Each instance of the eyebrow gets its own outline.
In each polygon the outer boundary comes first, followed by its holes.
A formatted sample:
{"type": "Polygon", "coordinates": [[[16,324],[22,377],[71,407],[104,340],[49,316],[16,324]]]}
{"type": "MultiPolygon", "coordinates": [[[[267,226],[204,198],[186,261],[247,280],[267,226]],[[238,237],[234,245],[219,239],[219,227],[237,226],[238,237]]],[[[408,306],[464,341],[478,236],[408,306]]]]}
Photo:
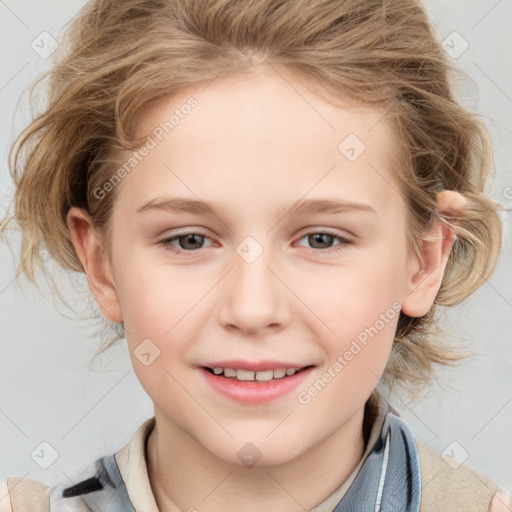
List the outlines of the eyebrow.
{"type": "MultiPolygon", "coordinates": [[[[336,199],[309,199],[307,200],[299,200],[288,207],[282,209],[281,216],[290,214],[295,215],[309,215],[325,213],[334,214],[350,211],[357,211],[377,213],[375,209],[369,205],[355,202],[336,199]]],[[[161,210],[173,213],[185,213],[203,215],[217,215],[216,213],[219,209],[216,204],[210,201],[202,201],[185,198],[176,197],[172,198],[155,199],[148,202],[137,209],[137,213],[141,213],[153,210],[161,210]]]]}

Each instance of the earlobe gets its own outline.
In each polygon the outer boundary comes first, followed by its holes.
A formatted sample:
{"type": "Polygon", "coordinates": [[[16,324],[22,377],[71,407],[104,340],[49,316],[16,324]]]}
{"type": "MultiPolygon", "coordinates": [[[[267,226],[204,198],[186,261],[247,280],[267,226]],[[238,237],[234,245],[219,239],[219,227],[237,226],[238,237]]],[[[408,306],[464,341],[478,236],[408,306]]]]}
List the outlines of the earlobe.
{"type": "Polygon", "coordinates": [[[73,245],[87,276],[89,286],[101,311],[106,318],[115,323],[123,322],[122,314],[114,281],[111,272],[107,254],[99,240],[90,215],[85,210],[75,207],[71,207],[67,215],[67,223],[73,245]]]}
{"type": "MultiPolygon", "coordinates": [[[[430,231],[427,238],[419,242],[420,255],[411,255],[407,272],[407,284],[404,298],[402,302],[402,310],[407,316],[418,317],[426,315],[431,308],[440,289],[448,259],[456,239],[453,229],[444,220],[439,220],[430,231]]],[[[452,216],[460,211],[466,204],[465,198],[459,193],[452,191],[443,191],[438,196],[439,209],[442,214],[452,216]]]]}

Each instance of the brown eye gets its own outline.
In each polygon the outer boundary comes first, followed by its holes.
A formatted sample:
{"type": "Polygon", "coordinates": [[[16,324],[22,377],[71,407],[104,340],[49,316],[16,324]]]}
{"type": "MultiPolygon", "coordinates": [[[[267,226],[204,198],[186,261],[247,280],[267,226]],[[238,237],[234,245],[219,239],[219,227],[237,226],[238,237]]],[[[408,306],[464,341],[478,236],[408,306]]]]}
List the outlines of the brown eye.
{"type": "Polygon", "coordinates": [[[314,234],[308,235],[308,242],[312,244],[313,248],[320,249],[329,248],[335,238],[334,236],[327,233],[318,233],[314,234]]]}
{"type": "Polygon", "coordinates": [[[159,244],[163,245],[165,249],[173,253],[193,252],[202,248],[204,240],[208,238],[205,234],[193,232],[195,233],[184,233],[162,240],[159,244]],[[173,243],[176,241],[178,242],[178,247],[173,243]]]}
{"type": "Polygon", "coordinates": [[[306,239],[311,248],[319,251],[328,253],[340,250],[345,246],[354,242],[334,232],[326,231],[318,231],[314,232],[306,233],[300,240],[306,239]],[[334,245],[332,245],[335,240],[340,242],[334,245]]]}
{"type": "Polygon", "coordinates": [[[198,249],[204,240],[205,237],[201,235],[194,233],[183,235],[176,237],[179,242],[181,248],[189,250],[198,249]]]}

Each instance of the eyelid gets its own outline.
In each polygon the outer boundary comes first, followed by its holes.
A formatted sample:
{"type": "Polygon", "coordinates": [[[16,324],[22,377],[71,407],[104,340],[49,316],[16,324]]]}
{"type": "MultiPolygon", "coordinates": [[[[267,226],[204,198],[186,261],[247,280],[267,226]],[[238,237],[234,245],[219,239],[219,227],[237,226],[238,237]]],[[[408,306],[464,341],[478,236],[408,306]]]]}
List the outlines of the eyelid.
{"type": "MultiPolygon", "coordinates": [[[[311,248],[313,247],[306,248],[322,256],[328,256],[343,249],[343,246],[354,245],[354,240],[350,237],[345,236],[337,230],[333,228],[312,227],[310,226],[296,238],[294,243],[310,235],[321,234],[325,234],[333,237],[340,242],[329,248],[321,249],[311,248]]],[[[200,252],[202,248],[194,250],[186,250],[177,248],[172,245],[172,242],[182,236],[193,234],[212,240],[214,244],[216,243],[204,230],[187,227],[175,232],[161,240],[158,244],[163,246],[166,251],[177,255],[192,254],[200,252]]]]}
{"type": "Polygon", "coordinates": [[[339,243],[325,249],[318,249],[310,247],[306,247],[309,251],[313,251],[321,257],[327,257],[336,256],[337,254],[348,246],[354,246],[355,244],[353,239],[342,234],[337,230],[330,228],[311,228],[307,231],[302,233],[296,240],[297,242],[310,235],[321,234],[325,234],[333,237],[339,240],[339,243]]]}
{"type": "MultiPolygon", "coordinates": [[[[295,240],[299,240],[305,236],[313,234],[321,233],[328,234],[333,236],[338,237],[347,241],[354,242],[353,238],[356,238],[356,236],[352,234],[347,232],[349,236],[344,235],[338,230],[334,228],[313,227],[303,228],[305,229],[301,233],[295,240]]],[[[180,231],[174,232],[163,240],[170,239],[189,234],[196,234],[208,238],[212,238],[201,228],[193,228],[187,227],[179,230],[180,231]]]]}
{"type": "Polygon", "coordinates": [[[302,238],[307,235],[321,233],[327,234],[343,239],[347,241],[353,242],[356,237],[357,236],[345,230],[342,230],[334,228],[321,227],[312,226],[314,227],[303,228],[305,229],[301,233],[297,239],[302,238]]]}

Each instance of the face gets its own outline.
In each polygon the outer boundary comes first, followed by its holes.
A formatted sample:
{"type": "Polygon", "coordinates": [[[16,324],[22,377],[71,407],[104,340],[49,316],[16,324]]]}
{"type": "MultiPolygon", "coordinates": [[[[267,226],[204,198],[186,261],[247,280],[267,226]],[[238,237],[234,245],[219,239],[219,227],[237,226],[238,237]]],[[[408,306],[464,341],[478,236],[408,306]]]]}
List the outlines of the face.
{"type": "Polygon", "coordinates": [[[363,406],[384,371],[391,349],[401,304],[407,293],[407,275],[411,260],[406,237],[406,206],[393,173],[397,151],[397,139],[382,113],[347,100],[335,106],[265,67],[248,73],[218,78],[207,87],[194,87],[162,101],[142,114],[137,125],[138,134],[152,138],[147,152],[117,186],[112,222],[112,273],[135,373],[155,405],[156,420],[168,422],[222,460],[240,464],[245,450],[258,452],[262,463],[275,464],[293,460],[346,427],[363,406]],[[238,369],[237,378],[214,374],[216,368],[238,369]],[[173,127],[162,134],[162,125],[177,111],[173,127]],[[337,208],[322,208],[327,200],[338,202],[337,208]],[[182,108],[192,96],[198,102],[191,108],[182,108]],[[282,370],[302,369],[282,378],[282,370]]]}

